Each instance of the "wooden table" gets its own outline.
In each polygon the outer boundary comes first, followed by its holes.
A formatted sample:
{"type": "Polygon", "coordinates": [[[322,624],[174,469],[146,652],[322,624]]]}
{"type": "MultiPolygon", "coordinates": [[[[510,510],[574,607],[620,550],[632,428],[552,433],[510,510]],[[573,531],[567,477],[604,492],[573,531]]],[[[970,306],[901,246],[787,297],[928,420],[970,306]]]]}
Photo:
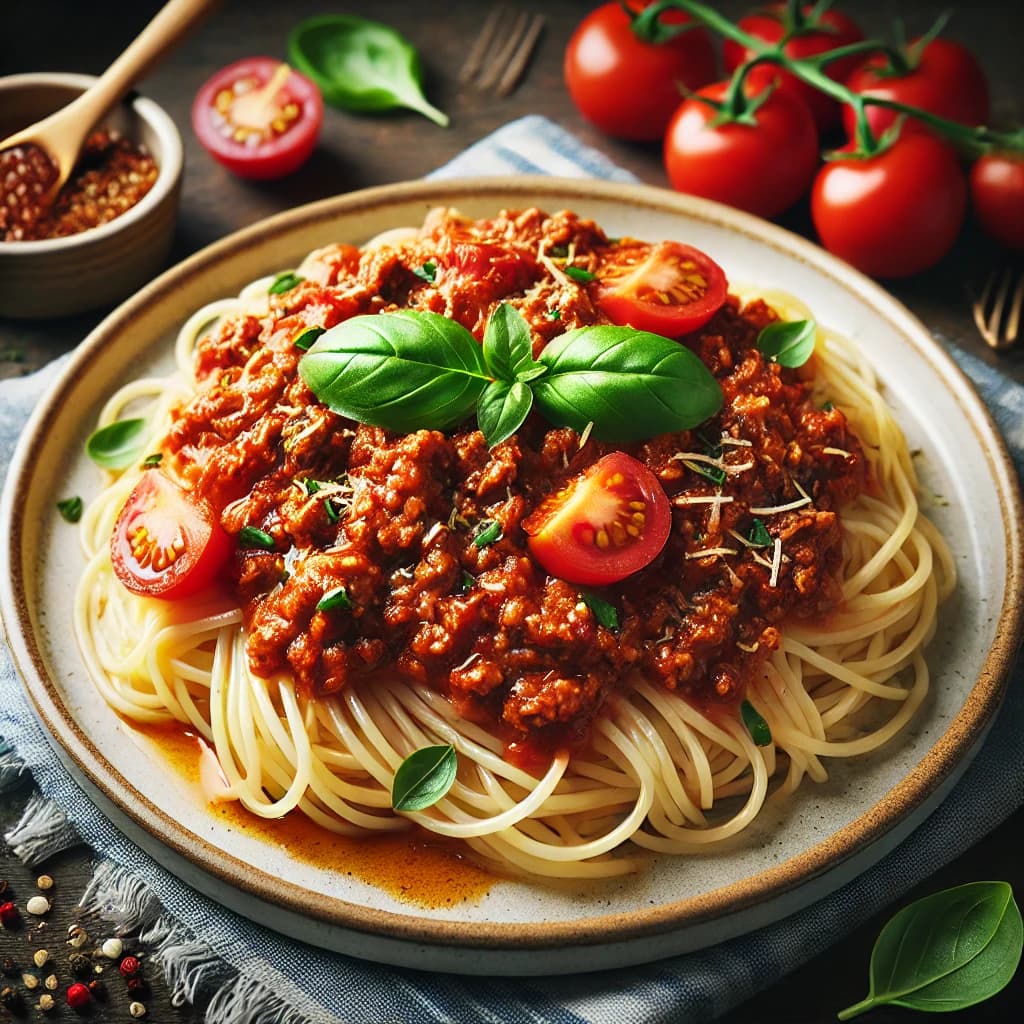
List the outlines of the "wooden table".
{"type": "MultiPolygon", "coordinates": [[[[604,137],[580,119],[561,83],[561,59],[569,34],[590,5],[562,0],[528,0],[522,6],[545,11],[548,25],[524,82],[510,98],[498,99],[459,88],[456,75],[489,5],[462,0],[433,5],[386,0],[335,5],[309,0],[249,0],[224,6],[144,83],[143,90],[166,109],[181,128],[186,148],[184,191],[173,255],[175,261],[240,227],[294,205],[359,188],[421,176],[503,123],[528,113],[544,113],[654,186],[667,184],[657,146],[624,144],[604,137]],[[199,86],[216,68],[253,53],[284,57],[287,30],[305,15],[341,8],[385,21],[406,35],[423,53],[429,97],[452,116],[446,131],[411,113],[364,118],[328,108],[318,149],[308,166],[283,182],[243,183],[220,168],[198,146],[189,126],[189,106],[199,86]]],[[[102,5],[44,0],[19,0],[5,5],[0,74],[45,70],[100,73],[160,6],[152,0],[108,0],[102,5]]],[[[892,911],[886,911],[726,1018],[729,1024],[824,1022],[866,992],[868,959],[875,935],[892,911]]],[[[1024,381],[1024,348],[997,358],[979,341],[969,316],[969,297],[995,260],[994,250],[969,225],[953,253],[937,269],[891,288],[931,329],[1024,381]]],[[[950,31],[981,55],[993,84],[995,120],[1022,120],[1019,40],[1024,36],[1024,5],[990,0],[957,5],[950,31]]],[[[59,321],[15,323],[0,320],[0,378],[28,372],[71,348],[101,319],[99,311],[59,321]]],[[[1024,894],[1024,812],[1019,813],[911,895],[970,880],[997,878],[1009,880],[1024,894]]],[[[898,12],[913,32],[923,31],[948,2],[851,0],[844,5],[870,33],[879,34],[898,12]]],[[[66,957],[63,931],[69,920],[69,894],[79,892],[91,870],[87,853],[71,852],[49,867],[62,893],[48,930],[52,947],[66,957]]],[[[1024,979],[1021,975],[999,998],[958,1016],[969,1021],[1003,1021],[1024,1002],[1024,979]]],[[[189,1021],[198,1018],[189,1011],[171,1008],[155,971],[150,971],[149,1019],[189,1021]]],[[[127,997],[121,979],[111,980],[111,1000],[92,1016],[97,1021],[127,1022],[127,997]]],[[[25,870],[8,851],[0,851],[0,871],[26,899],[36,873],[25,870]]],[[[32,959],[28,939],[0,931],[0,954],[32,959]]],[[[782,221],[788,227],[810,234],[807,210],[799,207],[782,221]]],[[[0,826],[16,820],[23,798],[0,807],[0,826]]],[[[873,1021],[906,1020],[907,1011],[876,1012],[873,1021]]],[[[75,1019],[61,999],[50,1020],[75,1019]]],[[[721,3],[726,13],[736,15],[745,4],[721,3]]]]}

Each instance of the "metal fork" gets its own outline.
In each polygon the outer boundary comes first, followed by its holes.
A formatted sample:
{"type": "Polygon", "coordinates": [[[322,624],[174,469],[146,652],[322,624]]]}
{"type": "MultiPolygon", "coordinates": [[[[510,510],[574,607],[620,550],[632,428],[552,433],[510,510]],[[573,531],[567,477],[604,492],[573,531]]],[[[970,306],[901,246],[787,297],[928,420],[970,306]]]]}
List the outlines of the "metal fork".
{"type": "Polygon", "coordinates": [[[989,346],[996,350],[1007,349],[1017,342],[1020,332],[1024,299],[1024,267],[1005,265],[995,269],[989,277],[981,293],[974,301],[972,307],[974,321],[982,337],[989,346]]]}
{"type": "Polygon", "coordinates": [[[499,96],[505,96],[514,91],[531,57],[545,24],[544,16],[501,5],[491,10],[459,73],[459,84],[472,85],[483,91],[492,91],[499,96]]]}

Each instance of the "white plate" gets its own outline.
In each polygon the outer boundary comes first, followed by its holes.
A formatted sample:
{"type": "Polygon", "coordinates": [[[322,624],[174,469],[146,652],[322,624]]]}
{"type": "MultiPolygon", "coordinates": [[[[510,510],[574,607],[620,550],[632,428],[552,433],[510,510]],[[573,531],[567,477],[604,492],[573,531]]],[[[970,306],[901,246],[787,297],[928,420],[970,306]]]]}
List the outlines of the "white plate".
{"type": "Polygon", "coordinates": [[[185,880],[232,908],[304,940],[371,959],[429,969],[492,974],[537,974],[599,969],[649,960],[711,944],[774,920],[821,897],[881,857],[931,810],[965,768],[998,707],[1021,622],[1021,507],[1011,463],[986,410],[963,375],[912,316],[882,289],[816,247],[770,224],[714,204],[645,187],[550,179],[519,178],[408,184],[373,189],[303,207],[232,235],[168,272],[106,319],[88,339],[35,415],[20,444],[4,495],[0,525],[11,570],[0,596],[12,650],[32,701],[65,764],[121,827],[185,880]],[[924,451],[919,466],[925,490],[943,498],[929,512],[954,548],[961,580],[927,656],[935,676],[927,705],[908,730],[879,753],[833,768],[827,785],[806,784],[784,808],[766,812],[736,843],[707,857],[661,858],[643,875],[582,891],[498,881],[481,897],[438,910],[411,904],[357,877],[295,857],[282,845],[210,812],[196,789],[179,778],[156,747],[141,741],[96,697],[71,636],[69,592],[82,564],[75,534],[54,512],[55,495],[96,493],[97,472],[80,453],[103,401],[125,380],[170,366],[171,340],[188,313],[262,275],[295,265],[310,250],[331,241],[361,242],[389,227],[420,223],[427,209],[441,203],[481,217],[505,207],[572,208],[615,235],[686,240],[711,254],[733,280],[786,289],[805,299],[820,320],[864,346],[912,447],[924,451]]]}

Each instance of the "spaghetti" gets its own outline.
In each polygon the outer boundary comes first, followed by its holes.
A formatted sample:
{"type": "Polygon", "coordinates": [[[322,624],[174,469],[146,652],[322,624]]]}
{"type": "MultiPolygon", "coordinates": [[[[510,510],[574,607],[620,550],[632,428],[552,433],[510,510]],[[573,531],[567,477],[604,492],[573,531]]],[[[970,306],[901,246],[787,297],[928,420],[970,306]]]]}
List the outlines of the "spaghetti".
{"type": "MultiPolygon", "coordinates": [[[[773,789],[790,794],[806,779],[826,781],[825,759],[862,755],[885,744],[911,720],[928,694],[928,671],[922,651],[935,630],[936,608],[955,586],[954,563],[942,538],[919,510],[912,457],[865,358],[837,334],[819,331],[811,381],[790,383],[805,409],[832,403],[850,440],[824,446],[823,456],[850,467],[862,461],[868,485],[843,502],[835,551],[820,540],[821,570],[835,562],[834,581],[815,574],[809,614],[736,628],[728,662],[744,666],[740,685],[727,671],[707,694],[685,679],[632,669],[605,691],[586,719],[586,739],[571,742],[566,729],[534,759],[509,758],[509,717],[480,714],[481,702],[453,695],[392,663],[332,688],[329,675],[304,677],[287,662],[256,672],[251,644],[261,600],[240,600],[240,590],[212,588],[177,602],[137,596],[123,588],[112,570],[109,539],[122,508],[144,471],[134,468],[112,477],[82,519],[82,537],[88,561],[75,597],[75,628],[88,668],[104,701],[129,721],[181,723],[204,740],[203,773],[211,799],[237,800],[251,813],[274,819],[298,811],[337,834],[366,835],[418,827],[466,843],[480,861],[500,872],[564,878],[603,878],[636,870],[640,851],[679,855],[712,848],[752,823],[773,789]],[[454,744],[461,767],[447,796],[426,810],[398,814],[390,808],[393,775],[409,753],[430,744],[454,744]],[[770,728],[770,742],[759,746],[737,711],[743,696],[770,728]]],[[[247,337],[273,338],[286,318],[332,297],[341,319],[352,313],[361,284],[355,266],[414,266],[423,258],[422,234],[393,236],[361,254],[346,246],[313,253],[294,273],[310,290],[287,301],[267,294],[275,279],[255,281],[237,298],[214,303],[193,314],[179,332],[173,376],[133,382],[112,397],[99,416],[103,427],[145,402],[149,446],[176,476],[201,472],[187,443],[170,443],[185,416],[220,382],[226,391],[256,381],[268,351],[247,337]]],[[[756,442],[725,429],[715,454],[695,450],[692,441],[660,462],[697,483],[672,488],[676,520],[699,525],[677,551],[680,570],[754,579],[765,594],[792,587],[797,569],[778,524],[812,510],[819,499],[796,482],[781,499],[755,504],[741,483],[765,457],[756,442]],[[753,543],[737,517],[757,514],[769,524],[771,544],[753,543]]],[[[586,322],[578,280],[545,270],[552,249],[541,246],[542,281],[508,279],[503,296],[549,309],[557,298],[566,320],[586,322]]],[[[305,515],[329,501],[343,538],[346,509],[359,501],[357,471],[293,499],[305,515]]],[[[793,296],[771,293],[721,316],[801,319],[807,312],[793,296]]],[[[288,407],[286,439],[321,429],[288,407]]],[[[404,295],[398,305],[437,301],[427,289],[404,295]]],[[[594,441],[571,435],[581,451],[594,441]]],[[[582,241],[570,259],[589,254],[582,241]]],[[[226,521],[233,505],[221,498],[226,521]]],[[[704,334],[724,329],[714,320],[704,334]]]]}

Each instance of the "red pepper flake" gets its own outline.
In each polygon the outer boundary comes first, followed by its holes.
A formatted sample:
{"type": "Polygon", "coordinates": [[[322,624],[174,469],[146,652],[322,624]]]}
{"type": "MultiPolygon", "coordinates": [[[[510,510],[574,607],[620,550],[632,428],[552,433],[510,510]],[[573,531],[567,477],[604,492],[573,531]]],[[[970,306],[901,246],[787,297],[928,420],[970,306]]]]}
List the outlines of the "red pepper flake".
{"type": "Polygon", "coordinates": [[[91,1002],[92,998],[88,987],[81,983],[75,983],[68,987],[66,994],[66,1000],[69,1007],[76,1010],[80,1010],[86,1008],[91,1002]]]}
{"type": "Polygon", "coordinates": [[[123,958],[120,964],[119,969],[121,974],[126,977],[130,977],[138,972],[141,966],[140,962],[135,956],[129,955],[123,958]]]}
{"type": "Polygon", "coordinates": [[[9,901],[0,905],[0,924],[7,929],[16,929],[21,923],[21,916],[19,910],[13,902],[9,901]]]}

